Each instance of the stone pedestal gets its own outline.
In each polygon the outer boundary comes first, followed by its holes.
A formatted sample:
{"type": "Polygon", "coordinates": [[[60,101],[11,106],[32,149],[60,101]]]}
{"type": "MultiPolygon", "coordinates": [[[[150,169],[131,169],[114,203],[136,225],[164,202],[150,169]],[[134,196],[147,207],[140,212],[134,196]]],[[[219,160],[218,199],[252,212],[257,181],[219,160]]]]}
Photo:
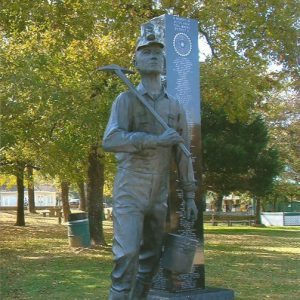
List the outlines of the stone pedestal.
{"type": "Polygon", "coordinates": [[[178,300],[234,300],[234,291],[229,289],[215,288],[207,288],[199,290],[182,292],[178,293],[172,293],[164,291],[152,290],[151,291],[148,296],[147,300],[167,300],[171,299],[178,300]]]}

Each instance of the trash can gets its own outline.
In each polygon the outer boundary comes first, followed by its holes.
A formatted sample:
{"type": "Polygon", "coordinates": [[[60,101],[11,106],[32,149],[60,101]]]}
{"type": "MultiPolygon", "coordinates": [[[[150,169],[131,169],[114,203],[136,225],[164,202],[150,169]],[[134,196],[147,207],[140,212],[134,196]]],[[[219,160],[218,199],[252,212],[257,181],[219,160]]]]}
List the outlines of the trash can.
{"type": "Polygon", "coordinates": [[[161,262],[163,268],[171,271],[177,273],[189,273],[191,272],[196,251],[197,240],[189,238],[190,237],[170,233],[166,235],[164,245],[164,249],[161,262]]]}
{"type": "Polygon", "coordinates": [[[89,222],[88,218],[87,213],[70,213],[68,219],[68,231],[69,245],[72,247],[86,247],[86,248],[91,246],[90,235],[89,226],[89,222]]]}

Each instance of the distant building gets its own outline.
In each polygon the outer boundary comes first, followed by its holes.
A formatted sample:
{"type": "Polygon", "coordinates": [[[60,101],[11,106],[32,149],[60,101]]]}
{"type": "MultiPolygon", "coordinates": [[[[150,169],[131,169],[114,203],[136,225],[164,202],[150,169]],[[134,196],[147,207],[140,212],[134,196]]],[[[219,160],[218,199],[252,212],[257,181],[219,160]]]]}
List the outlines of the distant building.
{"type": "Polygon", "coordinates": [[[236,196],[232,194],[229,195],[224,197],[223,198],[223,210],[226,212],[234,212],[241,211],[241,201],[239,196],[236,196]]]}
{"type": "MultiPolygon", "coordinates": [[[[50,185],[38,185],[40,186],[35,186],[35,206],[37,207],[41,207],[56,206],[57,202],[56,197],[56,188],[50,185]]],[[[18,187],[14,186],[12,188],[8,189],[4,186],[3,185],[0,189],[0,207],[17,207],[17,188],[18,187]]],[[[29,204],[28,203],[28,191],[26,188],[24,191],[24,197],[25,205],[29,204]]]]}
{"type": "MultiPolygon", "coordinates": [[[[222,211],[225,212],[248,212],[253,214],[254,212],[253,200],[249,198],[248,202],[246,201],[242,201],[241,197],[237,195],[231,194],[223,197],[222,202],[222,211]]],[[[216,207],[216,194],[212,192],[209,191],[206,195],[206,211],[215,211],[216,207]]]]}

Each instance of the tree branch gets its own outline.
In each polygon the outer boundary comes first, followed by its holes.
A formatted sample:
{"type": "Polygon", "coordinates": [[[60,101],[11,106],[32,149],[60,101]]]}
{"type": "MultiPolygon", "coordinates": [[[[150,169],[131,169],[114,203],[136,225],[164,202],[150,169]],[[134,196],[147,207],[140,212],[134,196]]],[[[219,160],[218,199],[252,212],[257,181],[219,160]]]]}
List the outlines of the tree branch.
{"type": "Polygon", "coordinates": [[[212,43],[208,33],[205,31],[200,28],[202,27],[199,27],[199,31],[205,38],[211,50],[212,54],[215,58],[218,58],[218,55],[217,55],[214,47],[212,43]]]}

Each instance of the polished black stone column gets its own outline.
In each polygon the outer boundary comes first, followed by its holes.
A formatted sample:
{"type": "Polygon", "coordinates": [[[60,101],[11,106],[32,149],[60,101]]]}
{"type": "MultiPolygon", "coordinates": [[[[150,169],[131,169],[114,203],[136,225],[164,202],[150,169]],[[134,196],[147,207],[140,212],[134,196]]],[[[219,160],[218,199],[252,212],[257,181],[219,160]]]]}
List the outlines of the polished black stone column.
{"type": "Polygon", "coordinates": [[[174,274],[161,268],[153,283],[154,289],[173,291],[171,292],[188,291],[194,289],[203,289],[205,285],[204,258],[203,243],[203,218],[202,216],[203,206],[201,194],[201,138],[200,105],[199,59],[198,50],[198,22],[195,20],[187,19],[169,15],[164,15],[153,20],[153,21],[164,35],[166,56],[166,85],[168,93],[180,101],[186,112],[191,142],[191,150],[193,158],[193,164],[195,175],[198,185],[196,193],[196,203],[199,209],[199,216],[196,223],[188,222],[183,216],[184,210],[182,192],[178,184],[175,165],[171,174],[168,225],[167,231],[189,237],[197,240],[197,249],[192,272],[187,274],[174,274]]]}
{"type": "Polygon", "coordinates": [[[154,279],[152,289],[148,299],[153,300],[173,299],[230,300],[234,299],[233,291],[224,289],[210,289],[205,287],[204,243],[203,212],[205,209],[205,202],[201,188],[201,176],[202,172],[201,167],[201,132],[200,87],[198,39],[198,23],[196,20],[188,19],[170,15],[164,15],[152,20],[152,21],[164,35],[166,56],[166,85],[168,93],[178,99],[183,106],[186,112],[191,142],[191,148],[195,178],[198,184],[196,194],[196,204],[199,210],[198,220],[195,222],[188,222],[183,216],[184,210],[182,192],[179,187],[175,167],[171,175],[171,186],[169,202],[169,210],[167,232],[175,233],[192,238],[197,240],[197,248],[192,271],[186,274],[179,274],[173,273],[160,267],[158,274],[154,279]]]}

